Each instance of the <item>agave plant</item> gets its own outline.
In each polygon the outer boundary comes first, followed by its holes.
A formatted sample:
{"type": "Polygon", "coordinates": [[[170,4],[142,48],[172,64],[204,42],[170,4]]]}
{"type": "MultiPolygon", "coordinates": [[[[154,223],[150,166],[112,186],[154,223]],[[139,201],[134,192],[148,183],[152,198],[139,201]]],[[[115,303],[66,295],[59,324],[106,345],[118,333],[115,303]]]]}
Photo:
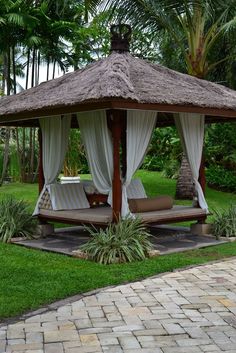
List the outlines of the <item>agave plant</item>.
{"type": "Polygon", "coordinates": [[[21,200],[17,200],[12,197],[6,197],[0,201],[0,241],[5,243],[10,242],[13,237],[21,237],[32,238],[34,233],[36,229],[37,224],[35,219],[31,215],[28,209],[28,206],[26,202],[21,200]]]}
{"type": "Polygon", "coordinates": [[[217,237],[223,236],[228,237],[235,237],[236,235],[236,206],[234,205],[230,205],[230,207],[226,210],[220,212],[219,210],[215,210],[214,212],[215,216],[213,224],[213,234],[217,237]]]}
{"type": "Polygon", "coordinates": [[[86,227],[92,238],[86,244],[82,245],[81,250],[85,252],[88,258],[97,262],[104,264],[108,264],[126,262],[130,262],[144,259],[148,256],[149,252],[152,248],[152,244],[150,241],[150,234],[139,219],[124,218],[126,219],[121,220],[116,224],[111,224],[105,229],[101,229],[97,231],[94,227],[86,227]]]}

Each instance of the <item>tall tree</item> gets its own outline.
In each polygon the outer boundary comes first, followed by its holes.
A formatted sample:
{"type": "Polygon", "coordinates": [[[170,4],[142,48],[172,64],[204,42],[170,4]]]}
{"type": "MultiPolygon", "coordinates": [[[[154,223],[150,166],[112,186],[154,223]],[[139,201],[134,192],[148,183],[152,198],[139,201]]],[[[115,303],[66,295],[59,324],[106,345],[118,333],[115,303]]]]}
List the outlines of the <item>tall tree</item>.
{"type": "MultiPolygon", "coordinates": [[[[107,0],[103,1],[91,1],[92,6],[96,4],[105,9],[109,8],[113,14],[113,18],[118,21],[128,21],[135,28],[148,32],[152,32],[159,40],[161,45],[159,46],[160,52],[163,47],[164,40],[168,46],[164,45],[165,50],[170,48],[178,53],[180,61],[184,62],[184,66],[178,65],[177,69],[181,67],[182,71],[199,78],[208,78],[215,79],[211,75],[220,65],[231,60],[233,56],[226,53],[223,56],[216,52],[211,55],[217,44],[222,41],[228,33],[235,37],[236,13],[236,4],[234,0],[223,1],[219,0],[161,0],[157,1],[147,0],[107,0]]],[[[182,184],[183,190],[177,190],[179,197],[187,186],[182,184]]],[[[236,53],[234,48],[233,53],[236,53]]],[[[165,56],[163,60],[165,63],[165,56]]]]}

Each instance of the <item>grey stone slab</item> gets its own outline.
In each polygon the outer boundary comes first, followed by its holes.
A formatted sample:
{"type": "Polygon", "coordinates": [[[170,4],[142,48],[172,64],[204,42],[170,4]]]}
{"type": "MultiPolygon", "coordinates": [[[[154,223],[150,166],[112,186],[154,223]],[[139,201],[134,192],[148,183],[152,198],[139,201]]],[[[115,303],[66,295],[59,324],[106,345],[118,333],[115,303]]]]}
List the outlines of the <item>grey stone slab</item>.
{"type": "Polygon", "coordinates": [[[236,257],[227,260],[152,277],[138,282],[107,288],[65,301],[53,306],[53,311],[44,309],[15,323],[7,324],[2,323],[0,331],[0,353],[63,353],[97,353],[101,352],[116,353],[124,352],[129,353],[217,353],[221,352],[236,353],[236,324],[234,310],[236,306],[236,257]],[[222,312],[222,307],[230,310],[222,312]],[[202,286],[203,282],[207,282],[207,286],[202,286]]]}
{"type": "MultiPolygon", "coordinates": [[[[159,250],[161,254],[167,254],[192,249],[221,244],[225,242],[221,240],[219,241],[212,237],[202,236],[190,234],[189,229],[185,227],[161,226],[156,227],[152,227],[151,232],[153,236],[152,240],[155,248],[159,250]]],[[[16,241],[18,245],[49,251],[61,253],[68,255],[72,255],[72,252],[77,249],[83,244],[89,240],[89,234],[85,232],[82,227],[72,227],[70,228],[64,228],[56,229],[55,233],[44,238],[29,240],[16,241]]],[[[130,290],[130,296],[132,293],[130,290]]]]}

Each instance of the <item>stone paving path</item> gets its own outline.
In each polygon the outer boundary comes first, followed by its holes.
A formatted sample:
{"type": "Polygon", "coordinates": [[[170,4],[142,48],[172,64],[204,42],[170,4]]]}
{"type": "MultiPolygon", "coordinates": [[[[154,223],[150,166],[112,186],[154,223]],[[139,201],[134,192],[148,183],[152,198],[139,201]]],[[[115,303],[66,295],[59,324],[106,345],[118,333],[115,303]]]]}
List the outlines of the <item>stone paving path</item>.
{"type": "Polygon", "coordinates": [[[64,305],[55,310],[49,311],[43,314],[34,316],[16,323],[0,327],[0,352],[31,353],[74,353],[101,352],[116,353],[120,352],[131,353],[220,353],[236,353],[236,258],[221,262],[192,268],[146,279],[142,281],[101,290],[96,294],[84,297],[80,300],[64,305]]]}

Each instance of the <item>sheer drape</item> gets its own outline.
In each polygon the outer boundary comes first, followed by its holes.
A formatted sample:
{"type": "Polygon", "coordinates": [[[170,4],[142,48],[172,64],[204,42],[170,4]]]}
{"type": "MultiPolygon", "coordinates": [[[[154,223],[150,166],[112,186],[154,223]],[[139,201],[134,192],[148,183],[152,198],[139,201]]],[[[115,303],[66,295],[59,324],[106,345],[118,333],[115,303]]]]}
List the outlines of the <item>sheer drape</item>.
{"type": "Polygon", "coordinates": [[[112,137],[107,125],[106,111],[93,111],[89,112],[79,113],[78,112],[77,117],[85,149],[90,171],[92,176],[92,179],[96,188],[100,193],[104,194],[108,194],[108,203],[111,204],[112,202],[112,190],[113,168],[113,148],[112,137]]]}
{"type": "Polygon", "coordinates": [[[205,119],[204,115],[202,115],[195,113],[180,113],[175,115],[175,121],[180,137],[183,149],[187,157],[192,173],[195,187],[198,197],[199,206],[203,209],[208,210],[208,206],[205,199],[200,183],[198,182],[199,174],[199,170],[201,162],[203,146],[204,136],[204,127],[205,119]]]}
{"type": "Polygon", "coordinates": [[[157,113],[152,111],[139,111],[131,110],[127,112],[127,167],[126,176],[122,184],[122,207],[121,214],[123,218],[130,213],[128,205],[127,194],[127,188],[130,183],[133,176],[136,171],[142,163],[144,157],[146,153],[152,134],[154,128],[156,123],[156,117],[157,113]]]}
{"type": "Polygon", "coordinates": [[[68,144],[69,134],[71,123],[71,115],[66,115],[62,117],[60,116],[47,117],[39,119],[42,133],[43,169],[45,181],[44,187],[39,197],[34,213],[34,215],[38,213],[38,205],[42,195],[44,193],[46,186],[54,182],[57,178],[62,168],[68,144]]]}

